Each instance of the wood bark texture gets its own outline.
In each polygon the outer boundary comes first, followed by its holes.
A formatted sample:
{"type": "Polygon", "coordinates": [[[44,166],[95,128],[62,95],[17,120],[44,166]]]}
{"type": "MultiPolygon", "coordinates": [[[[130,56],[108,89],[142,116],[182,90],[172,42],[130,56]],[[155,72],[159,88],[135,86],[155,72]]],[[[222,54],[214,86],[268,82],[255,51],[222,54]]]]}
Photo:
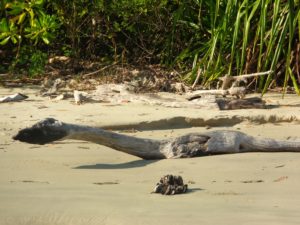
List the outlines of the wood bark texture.
{"type": "Polygon", "coordinates": [[[159,159],[184,158],[219,154],[251,152],[300,152],[300,139],[291,141],[278,140],[266,138],[258,138],[236,131],[221,130],[202,133],[192,133],[175,138],[162,140],[157,140],[142,138],[138,138],[109,131],[99,128],[72,124],[64,123],[52,118],[48,118],[37,123],[31,127],[20,130],[12,139],[33,144],[46,144],[57,140],[68,139],[73,139],[91,142],[106,146],[119,151],[123,152],[145,159],[159,159]]]}

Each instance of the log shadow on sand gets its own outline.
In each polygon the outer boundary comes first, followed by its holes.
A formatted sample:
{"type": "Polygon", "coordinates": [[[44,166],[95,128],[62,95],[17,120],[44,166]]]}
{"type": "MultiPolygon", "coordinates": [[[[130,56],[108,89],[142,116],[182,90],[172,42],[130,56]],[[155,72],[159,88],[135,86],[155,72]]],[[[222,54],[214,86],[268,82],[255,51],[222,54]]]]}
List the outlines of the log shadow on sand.
{"type": "Polygon", "coordinates": [[[126,162],[122,163],[112,164],[106,164],[100,163],[102,164],[84,165],[73,168],[75,169],[125,169],[134,168],[143,167],[156,162],[160,160],[136,160],[134,161],[126,162]]]}

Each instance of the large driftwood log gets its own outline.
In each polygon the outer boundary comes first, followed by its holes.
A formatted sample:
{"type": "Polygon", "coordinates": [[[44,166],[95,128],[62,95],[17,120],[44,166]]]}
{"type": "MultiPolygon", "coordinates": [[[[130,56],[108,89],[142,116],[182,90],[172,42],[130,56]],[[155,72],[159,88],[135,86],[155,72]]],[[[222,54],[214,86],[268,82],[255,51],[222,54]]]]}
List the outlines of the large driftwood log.
{"type": "Polygon", "coordinates": [[[63,139],[74,139],[87,141],[110,147],[114,149],[120,151],[146,159],[155,159],[184,158],[202,156],[214,154],[238,153],[249,152],[300,152],[300,140],[290,141],[280,141],[272,139],[262,138],[256,138],[237,131],[215,131],[204,133],[193,133],[171,139],[161,140],[156,140],[133,137],[104,130],[104,129],[86,126],[64,123],[52,118],[48,118],[37,123],[31,127],[20,130],[17,135],[12,139],[34,144],[44,144],[63,139]]]}

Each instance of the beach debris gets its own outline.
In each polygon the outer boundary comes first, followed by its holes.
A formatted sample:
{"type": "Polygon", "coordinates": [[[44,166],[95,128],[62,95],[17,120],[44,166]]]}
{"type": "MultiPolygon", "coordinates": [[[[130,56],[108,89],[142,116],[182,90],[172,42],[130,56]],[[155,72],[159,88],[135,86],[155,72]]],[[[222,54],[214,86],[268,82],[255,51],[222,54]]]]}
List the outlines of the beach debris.
{"type": "Polygon", "coordinates": [[[264,108],[264,103],[261,99],[255,98],[257,99],[248,99],[245,101],[232,101],[228,98],[226,98],[228,95],[234,97],[239,100],[243,100],[247,92],[247,89],[244,84],[248,84],[247,79],[265,75],[272,73],[274,71],[268,71],[256,73],[239,75],[240,76],[231,76],[228,74],[224,76],[219,78],[219,83],[218,81],[217,89],[203,90],[194,90],[196,83],[197,83],[202,72],[201,68],[199,68],[196,80],[192,87],[193,91],[186,94],[186,99],[190,101],[197,98],[201,98],[206,95],[211,95],[222,96],[224,100],[223,100],[221,105],[218,103],[221,110],[225,109],[229,109],[260,108],[264,108]],[[222,84],[221,88],[219,88],[221,82],[222,84]],[[251,100],[255,100],[254,102],[251,100]]]}
{"type": "Polygon", "coordinates": [[[164,195],[172,195],[186,193],[188,189],[188,185],[186,183],[185,185],[181,176],[167,175],[165,175],[160,179],[159,183],[157,183],[154,189],[153,193],[160,193],[164,195]]]}
{"type": "Polygon", "coordinates": [[[220,80],[222,83],[221,89],[225,90],[231,87],[235,87],[239,85],[240,81],[241,82],[247,83],[247,79],[251,78],[255,78],[255,77],[268,75],[274,72],[271,70],[268,71],[260,72],[257,73],[245,74],[237,76],[231,76],[228,74],[227,74],[224,76],[219,78],[219,82],[220,80]]]}
{"type": "Polygon", "coordinates": [[[176,94],[159,92],[161,93],[136,93],[136,87],[131,84],[103,84],[98,86],[96,90],[90,93],[89,97],[95,101],[117,103],[140,103],[152,105],[157,105],[175,108],[203,108],[225,110],[245,109],[256,108],[266,108],[266,103],[259,97],[253,97],[243,98],[246,90],[244,87],[234,87],[227,90],[200,90],[180,95],[176,94]],[[236,97],[223,97],[227,92],[236,97]]]}
{"type": "Polygon", "coordinates": [[[284,164],[276,166],[273,168],[281,168],[285,166],[284,164]]]}
{"type": "Polygon", "coordinates": [[[75,104],[79,105],[83,103],[83,101],[86,101],[87,99],[87,93],[85,92],[74,90],[74,96],[75,104]]]}
{"type": "Polygon", "coordinates": [[[66,82],[60,78],[57,79],[53,81],[50,79],[45,79],[44,82],[44,87],[46,88],[50,87],[49,88],[47,91],[43,92],[42,91],[42,95],[43,97],[48,96],[54,96],[58,95],[58,89],[65,86],[66,82]]]}
{"type": "Polygon", "coordinates": [[[28,180],[12,180],[9,182],[14,183],[19,183],[17,182],[26,183],[34,183],[47,184],[51,184],[47,181],[42,181],[28,180]]]}
{"type": "Polygon", "coordinates": [[[20,93],[16,93],[16,94],[11,95],[0,98],[0,103],[9,102],[21,101],[28,98],[29,97],[25,95],[20,93]]]}
{"type": "Polygon", "coordinates": [[[210,96],[201,98],[194,101],[187,101],[184,96],[172,93],[162,93],[164,92],[156,93],[137,93],[137,90],[135,86],[131,84],[104,84],[97,86],[96,90],[89,94],[90,98],[96,101],[115,103],[119,104],[122,103],[139,103],[150,105],[158,105],[167,107],[178,108],[208,108],[219,109],[215,99],[215,96],[210,96]]]}
{"type": "Polygon", "coordinates": [[[10,88],[14,88],[23,87],[24,85],[25,84],[15,81],[8,81],[3,83],[4,87],[10,88]]]}
{"type": "Polygon", "coordinates": [[[92,184],[99,185],[112,185],[119,184],[119,182],[117,181],[109,181],[105,182],[96,182],[92,184]]]}
{"type": "Polygon", "coordinates": [[[65,94],[61,94],[59,95],[52,100],[58,101],[66,99],[66,95],[65,94]]]}
{"type": "Polygon", "coordinates": [[[258,179],[260,180],[246,180],[240,182],[242,183],[261,183],[265,181],[258,179]]]}
{"type": "Polygon", "coordinates": [[[214,95],[226,97],[228,95],[232,96],[236,96],[239,100],[240,97],[241,99],[245,97],[246,93],[246,88],[244,87],[232,87],[230,88],[225,90],[221,89],[203,90],[199,90],[187,93],[186,95],[186,99],[188,100],[192,100],[198,98],[200,98],[205,95],[214,95]]]}
{"type": "Polygon", "coordinates": [[[72,60],[69,58],[71,57],[63,56],[54,56],[56,57],[51,57],[48,59],[48,63],[52,64],[53,63],[61,63],[59,62],[67,63],[72,60]]]}
{"type": "Polygon", "coordinates": [[[274,182],[280,182],[285,180],[288,179],[288,176],[282,176],[278,178],[273,181],[274,182]]]}

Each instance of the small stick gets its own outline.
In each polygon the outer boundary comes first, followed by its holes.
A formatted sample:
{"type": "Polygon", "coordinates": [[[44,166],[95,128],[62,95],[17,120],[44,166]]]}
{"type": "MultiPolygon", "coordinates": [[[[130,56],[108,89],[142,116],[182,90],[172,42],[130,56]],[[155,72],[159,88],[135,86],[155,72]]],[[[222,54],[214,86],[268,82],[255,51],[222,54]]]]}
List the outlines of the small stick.
{"type": "Polygon", "coordinates": [[[193,91],[200,78],[201,73],[202,71],[200,67],[199,68],[197,72],[197,76],[192,86],[192,89],[193,91]]]}
{"type": "MultiPolygon", "coordinates": [[[[268,70],[270,71],[260,72],[248,74],[245,74],[236,76],[232,76],[229,78],[236,80],[236,79],[245,78],[257,76],[260,76],[269,74],[273,72],[272,70],[268,70]]],[[[228,74],[223,77],[218,78],[221,80],[222,80],[226,77],[228,77],[228,74]]]]}
{"type": "Polygon", "coordinates": [[[248,78],[256,76],[260,76],[267,75],[273,72],[274,71],[270,70],[269,71],[253,73],[251,74],[245,74],[237,76],[230,76],[227,74],[224,76],[219,78],[219,80],[223,81],[222,88],[224,90],[229,88],[230,84],[233,80],[241,80],[245,78],[248,78]]]}
{"type": "Polygon", "coordinates": [[[108,68],[113,66],[117,64],[112,64],[110,65],[104,66],[104,67],[100,69],[90,73],[84,74],[83,73],[82,77],[85,78],[87,77],[95,74],[105,70],[108,68]]]}

